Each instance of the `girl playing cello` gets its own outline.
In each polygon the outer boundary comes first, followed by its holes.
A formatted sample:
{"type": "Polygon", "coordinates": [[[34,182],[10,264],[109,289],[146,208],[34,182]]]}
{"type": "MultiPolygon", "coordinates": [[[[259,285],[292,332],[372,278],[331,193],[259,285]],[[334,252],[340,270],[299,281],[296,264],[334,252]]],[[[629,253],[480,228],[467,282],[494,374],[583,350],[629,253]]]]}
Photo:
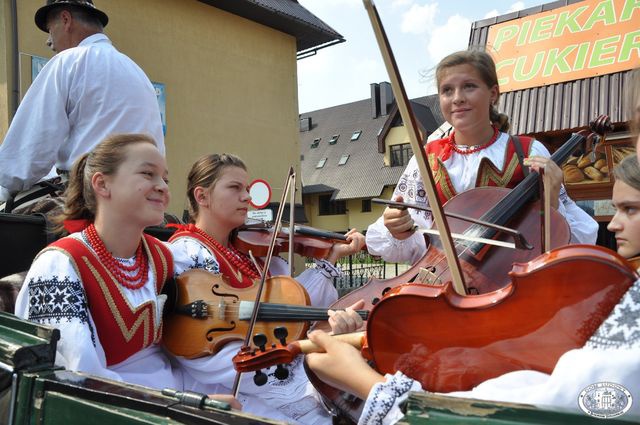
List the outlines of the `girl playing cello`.
{"type": "MultiPolygon", "coordinates": [[[[627,291],[604,322],[599,327],[582,348],[571,350],[561,356],[551,374],[528,370],[514,371],[484,382],[470,391],[448,394],[463,397],[561,407],[578,411],[578,396],[581,390],[597,382],[613,382],[623,386],[633,395],[640,394],[640,282],[638,279],[627,291]]],[[[327,351],[323,354],[315,353],[307,355],[307,363],[321,379],[367,400],[359,424],[393,424],[404,416],[399,407],[410,391],[421,391],[420,384],[399,372],[385,376],[380,375],[365,362],[359,352],[349,345],[332,339],[320,331],[316,331],[308,337],[327,351]]],[[[619,242],[618,250],[621,255],[630,257],[637,254],[640,243],[640,233],[633,230],[637,224],[634,211],[638,203],[638,190],[634,188],[640,180],[638,161],[640,154],[640,136],[636,144],[638,157],[625,158],[614,172],[617,179],[614,187],[613,202],[617,210],[609,229],[615,232],[619,242]]],[[[633,111],[632,127],[636,132],[640,125],[640,72],[636,71],[634,81],[636,96],[632,99],[633,111]]],[[[632,403],[630,409],[625,415],[640,417],[640,405],[632,403]]]]}
{"type": "MultiPolygon", "coordinates": [[[[186,270],[200,268],[226,276],[232,286],[239,288],[250,287],[259,276],[258,271],[250,258],[234,249],[230,240],[235,229],[244,224],[249,206],[248,177],[246,166],[240,158],[229,154],[215,154],[202,157],[193,166],[188,177],[187,195],[193,224],[181,227],[171,239],[171,249],[174,254],[176,275],[186,270]]],[[[309,424],[330,422],[330,418],[319,404],[299,362],[291,367],[289,377],[286,381],[269,380],[267,388],[256,386],[248,375],[242,380],[241,391],[239,398],[245,410],[252,413],[288,421],[309,424]]],[[[316,261],[316,268],[304,270],[296,279],[305,287],[314,306],[328,306],[338,298],[331,279],[342,273],[334,264],[337,259],[360,250],[364,244],[364,237],[353,229],[347,233],[349,244],[335,244],[326,260],[316,261]]],[[[222,350],[214,355],[191,360],[181,359],[180,364],[206,387],[206,392],[224,393],[230,391],[235,374],[231,360],[241,345],[240,341],[225,344],[222,350]]],[[[355,313],[333,312],[329,320],[335,334],[359,327],[362,322],[355,313]]],[[[269,272],[272,276],[288,274],[285,261],[274,256],[269,272]]]]}
{"type": "MultiPolygon", "coordinates": [[[[506,133],[509,127],[507,115],[497,113],[495,107],[500,95],[494,62],[487,53],[478,51],[460,51],[447,56],[437,65],[436,76],[441,110],[445,118],[456,129],[449,137],[431,142],[426,145],[427,154],[433,171],[440,200],[443,204],[456,194],[477,186],[502,186],[512,188],[525,177],[525,165],[536,171],[542,168],[552,177],[552,206],[562,213],[570,226],[572,242],[595,244],[598,226],[596,222],[570,199],[562,186],[562,171],[549,157],[549,152],[540,142],[527,137],[520,137],[519,142],[506,133]],[[520,164],[519,153],[529,157],[520,164]]],[[[386,208],[382,216],[367,229],[366,240],[369,252],[392,262],[417,261],[426,251],[425,241],[421,234],[413,233],[414,223],[426,228],[431,227],[432,219],[430,212],[386,208]]],[[[396,200],[427,206],[426,194],[415,158],[411,158],[393,193],[396,200]]]]}

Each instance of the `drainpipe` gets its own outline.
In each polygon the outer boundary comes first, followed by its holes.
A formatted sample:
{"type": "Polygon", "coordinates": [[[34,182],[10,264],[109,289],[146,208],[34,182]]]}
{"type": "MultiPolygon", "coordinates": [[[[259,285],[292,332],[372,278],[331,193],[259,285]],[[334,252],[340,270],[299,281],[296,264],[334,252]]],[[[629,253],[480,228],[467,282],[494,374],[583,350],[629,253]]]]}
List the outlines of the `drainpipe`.
{"type": "Polygon", "coordinates": [[[19,98],[20,94],[19,89],[19,61],[18,38],[17,2],[17,0],[11,0],[10,8],[12,31],[12,76],[10,86],[9,113],[9,120],[11,121],[17,110],[19,103],[19,98]]]}

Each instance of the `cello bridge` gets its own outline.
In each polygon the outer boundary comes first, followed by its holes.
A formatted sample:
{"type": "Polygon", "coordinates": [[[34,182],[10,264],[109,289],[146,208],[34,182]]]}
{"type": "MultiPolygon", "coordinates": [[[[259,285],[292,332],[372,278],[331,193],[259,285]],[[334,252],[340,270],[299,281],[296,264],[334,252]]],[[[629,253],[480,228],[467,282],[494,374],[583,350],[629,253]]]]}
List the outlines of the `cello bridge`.
{"type": "Polygon", "coordinates": [[[421,268],[417,277],[415,281],[426,285],[435,286],[439,286],[443,284],[439,276],[435,274],[436,270],[435,266],[430,266],[432,267],[421,268]]]}

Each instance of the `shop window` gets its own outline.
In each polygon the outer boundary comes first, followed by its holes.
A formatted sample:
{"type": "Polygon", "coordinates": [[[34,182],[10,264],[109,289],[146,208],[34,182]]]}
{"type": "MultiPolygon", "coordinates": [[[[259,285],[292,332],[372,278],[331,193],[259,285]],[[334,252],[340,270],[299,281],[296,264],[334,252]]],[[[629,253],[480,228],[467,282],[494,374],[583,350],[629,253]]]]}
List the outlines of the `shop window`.
{"type": "Polygon", "coordinates": [[[346,213],[346,201],[331,201],[331,194],[326,195],[319,195],[319,215],[341,215],[346,213]]]}
{"type": "Polygon", "coordinates": [[[411,157],[412,153],[411,147],[409,143],[404,144],[390,146],[390,160],[391,166],[403,166],[407,165],[411,157]]]}

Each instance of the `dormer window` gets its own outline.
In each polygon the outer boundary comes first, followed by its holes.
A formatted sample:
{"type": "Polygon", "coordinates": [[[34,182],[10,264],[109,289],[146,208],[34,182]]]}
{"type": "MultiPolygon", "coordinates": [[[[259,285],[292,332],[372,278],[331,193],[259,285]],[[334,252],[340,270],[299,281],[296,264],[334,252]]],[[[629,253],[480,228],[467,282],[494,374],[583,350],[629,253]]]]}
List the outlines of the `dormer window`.
{"type": "Polygon", "coordinates": [[[317,169],[322,168],[323,168],[327,160],[327,158],[323,158],[319,160],[316,166],[317,169]]]}
{"type": "Polygon", "coordinates": [[[337,134],[332,136],[329,142],[329,145],[334,145],[336,144],[339,137],[339,134],[337,134]]]}
{"type": "Polygon", "coordinates": [[[347,154],[344,155],[343,154],[338,163],[338,165],[345,165],[347,162],[349,158],[349,155],[347,154]]]}
{"type": "Polygon", "coordinates": [[[320,142],[321,138],[315,138],[311,145],[312,150],[313,149],[318,147],[320,142]]]}
{"type": "Polygon", "coordinates": [[[362,132],[361,130],[357,130],[359,131],[354,131],[351,137],[350,141],[354,141],[358,140],[362,132]]]}

